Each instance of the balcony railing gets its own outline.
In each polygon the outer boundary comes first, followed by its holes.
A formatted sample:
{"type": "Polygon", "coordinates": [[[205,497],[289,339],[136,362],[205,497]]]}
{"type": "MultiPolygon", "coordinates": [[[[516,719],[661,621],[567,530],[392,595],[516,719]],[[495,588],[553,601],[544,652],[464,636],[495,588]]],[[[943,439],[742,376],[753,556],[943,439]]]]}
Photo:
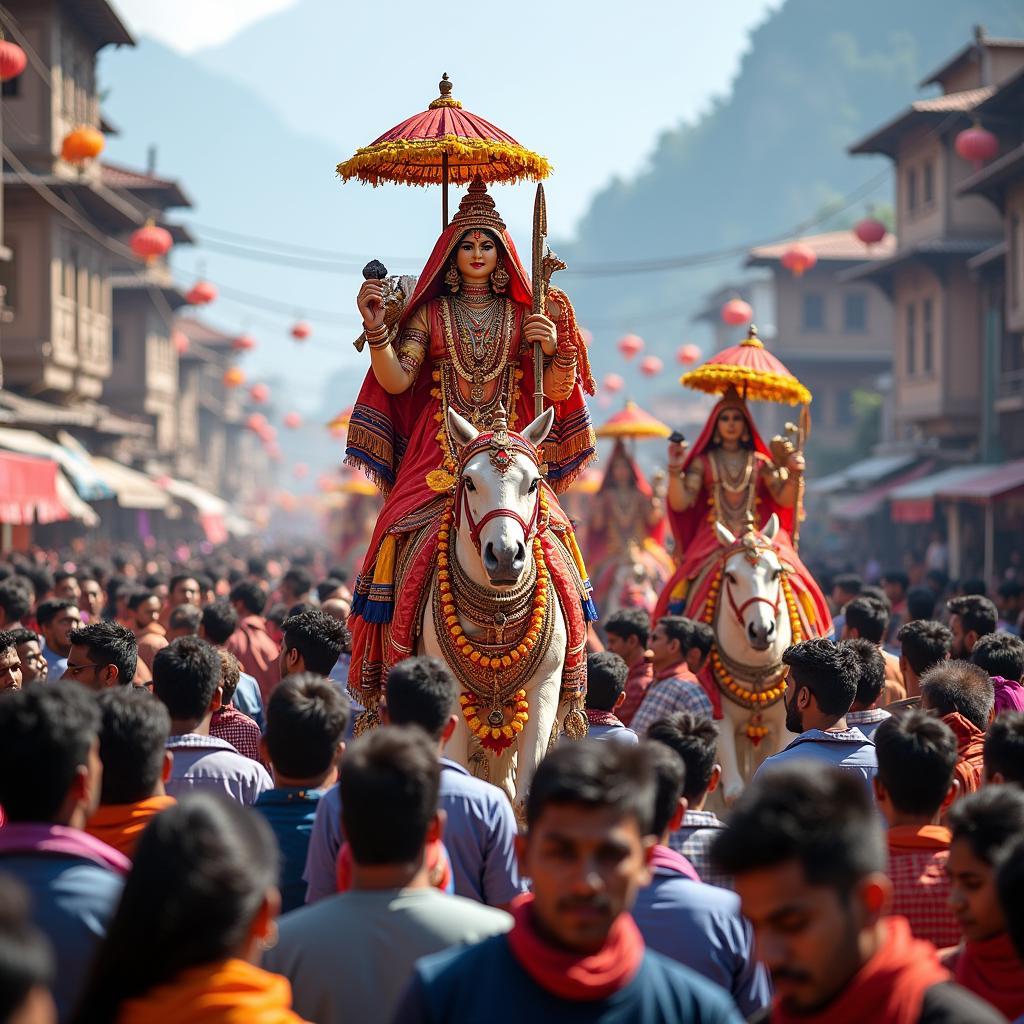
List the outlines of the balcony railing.
{"type": "Polygon", "coordinates": [[[1024,396],[1024,369],[1018,369],[1007,371],[1002,371],[999,376],[997,394],[999,398],[1017,397],[1024,396]]]}

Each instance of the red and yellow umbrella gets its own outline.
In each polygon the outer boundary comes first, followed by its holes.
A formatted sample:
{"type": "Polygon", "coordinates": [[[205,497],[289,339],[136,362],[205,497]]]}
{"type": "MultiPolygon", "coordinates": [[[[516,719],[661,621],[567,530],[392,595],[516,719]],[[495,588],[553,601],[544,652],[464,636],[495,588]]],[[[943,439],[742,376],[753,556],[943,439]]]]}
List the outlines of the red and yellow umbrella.
{"type": "Polygon", "coordinates": [[[747,338],[738,345],[729,347],[714,355],[699,367],[681,376],[681,383],[685,386],[711,394],[722,394],[734,387],[745,399],[787,403],[793,405],[808,405],[811,401],[811,393],[784,365],[780,360],[767,351],[757,335],[756,327],[751,325],[747,338]]]}
{"type": "Polygon", "coordinates": [[[656,419],[631,401],[627,401],[624,408],[613,415],[597,429],[596,436],[603,438],[668,438],[671,433],[671,428],[656,419]]]}
{"type": "Polygon", "coordinates": [[[476,178],[489,182],[539,181],[550,175],[551,167],[546,158],[525,148],[512,136],[484,119],[464,109],[461,102],[451,96],[452,84],[445,73],[439,85],[440,94],[426,110],[411,117],[386,132],[368,146],[361,148],[349,159],[337,164],[337,174],[345,181],[356,179],[375,186],[384,182],[414,185],[442,184],[444,221],[447,226],[447,187],[449,183],[467,184],[476,178]]]}

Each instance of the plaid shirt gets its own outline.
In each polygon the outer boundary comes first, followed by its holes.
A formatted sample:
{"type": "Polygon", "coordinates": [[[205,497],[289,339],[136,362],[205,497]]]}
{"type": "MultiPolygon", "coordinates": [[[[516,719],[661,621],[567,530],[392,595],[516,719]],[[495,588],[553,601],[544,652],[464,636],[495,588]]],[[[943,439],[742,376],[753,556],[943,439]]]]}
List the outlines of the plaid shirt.
{"type": "Polygon", "coordinates": [[[710,854],[711,845],[718,831],[727,827],[713,812],[688,810],[685,814],[680,828],[669,836],[669,847],[684,856],[695,868],[704,883],[731,890],[734,886],[731,877],[717,872],[713,866],[710,854]]]}
{"type": "Polygon", "coordinates": [[[961,932],[947,902],[951,885],[945,869],[948,858],[949,831],[938,826],[897,826],[889,830],[889,876],[894,886],[890,914],[907,917],[915,938],[930,941],[939,949],[957,945],[961,938],[961,932]]]}
{"type": "Polygon", "coordinates": [[[711,702],[704,688],[683,662],[681,662],[656,675],[648,688],[643,700],[631,722],[631,727],[642,740],[651,725],[677,711],[687,711],[710,719],[714,717],[711,702]]]}
{"type": "Polygon", "coordinates": [[[241,755],[262,763],[259,745],[261,734],[259,728],[253,720],[232,705],[225,705],[213,713],[210,724],[210,735],[229,742],[241,755]]]}
{"type": "Polygon", "coordinates": [[[618,710],[618,717],[626,727],[630,725],[642,702],[653,677],[653,671],[645,657],[641,657],[637,662],[630,666],[625,688],[625,700],[618,710]]]}

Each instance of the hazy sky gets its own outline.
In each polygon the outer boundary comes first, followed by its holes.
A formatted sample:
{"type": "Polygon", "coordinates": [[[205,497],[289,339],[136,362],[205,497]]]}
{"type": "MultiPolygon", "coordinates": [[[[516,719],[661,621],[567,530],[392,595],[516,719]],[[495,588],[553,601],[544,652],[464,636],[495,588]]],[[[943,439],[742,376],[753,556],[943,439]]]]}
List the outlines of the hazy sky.
{"type": "Polygon", "coordinates": [[[224,42],[248,25],[271,13],[293,6],[298,0],[114,0],[114,5],[124,17],[133,32],[152,36],[182,52],[187,53],[224,42]]]}

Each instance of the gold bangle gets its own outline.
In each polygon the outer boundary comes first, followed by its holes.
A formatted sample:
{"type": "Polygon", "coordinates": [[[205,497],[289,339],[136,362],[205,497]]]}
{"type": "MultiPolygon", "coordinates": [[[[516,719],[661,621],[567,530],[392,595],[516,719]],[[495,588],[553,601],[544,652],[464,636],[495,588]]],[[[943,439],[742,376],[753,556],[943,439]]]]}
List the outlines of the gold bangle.
{"type": "Polygon", "coordinates": [[[388,336],[388,329],[386,325],[382,324],[379,328],[364,328],[364,334],[368,342],[380,341],[388,336]]]}

